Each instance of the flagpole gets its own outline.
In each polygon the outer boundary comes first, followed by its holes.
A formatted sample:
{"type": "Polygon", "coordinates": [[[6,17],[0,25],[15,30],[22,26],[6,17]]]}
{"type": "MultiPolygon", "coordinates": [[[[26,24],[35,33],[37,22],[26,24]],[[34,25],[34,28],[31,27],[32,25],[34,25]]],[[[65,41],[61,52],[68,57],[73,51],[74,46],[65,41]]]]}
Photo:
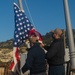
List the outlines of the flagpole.
{"type": "MultiPolygon", "coordinates": [[[[18,3],[21,10],[22,11],[24,12],[22,4],[22,0],[18,0],[18,3]]],[[[17,67],[16,66],[17,72],[18,70],[19,75],[21,75],[21,70],[20,73],[17,67]]]]}
{"type": "Polygon", "coordinates": [[[70,55],[71,65],[71,69],[75,69],[75,53],[74,42],[72,29],[71,24],[70,16],[68,4],[68,0],[64,0],[64,7],[65,11],[64,9],[65,13],[66,26],[68,37],[69,45],[70,55]]]}
{"type": "MultiPolygon", "coordinates": [[[[21,59],[24,57],[26,57],[27,54],[21,54],[20,59],[21,63],[20,66],[21,64],[20,68],[22,68],[23,64],[24,66],[25,61],[21,59]]],[[[23,11],[24,13],[22,2],[22,0],[18,0],[19,6],[22,12],[23,11]]],[[[22,71],[21,70],[20,74],[23,75],[22,71]]]]}
{"type": "Polygon", "coordinates": [[[23,9],[22,0],[18,0],[19,6],[22,11],[25,11],[23,9]]]}

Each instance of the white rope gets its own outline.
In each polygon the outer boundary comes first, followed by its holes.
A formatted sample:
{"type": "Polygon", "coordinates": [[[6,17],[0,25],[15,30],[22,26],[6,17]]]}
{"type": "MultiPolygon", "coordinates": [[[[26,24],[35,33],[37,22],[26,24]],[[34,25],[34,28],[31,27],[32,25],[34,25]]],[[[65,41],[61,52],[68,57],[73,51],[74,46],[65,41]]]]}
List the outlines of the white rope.
{"type": "Polygon", "coordinates": [[[27,4],[26,0],[24,0],[25,4],[27,9],[32,22],[32,23],[34,26],[35,28],[34,22],[31,15],[30,11],[27,4]]]}

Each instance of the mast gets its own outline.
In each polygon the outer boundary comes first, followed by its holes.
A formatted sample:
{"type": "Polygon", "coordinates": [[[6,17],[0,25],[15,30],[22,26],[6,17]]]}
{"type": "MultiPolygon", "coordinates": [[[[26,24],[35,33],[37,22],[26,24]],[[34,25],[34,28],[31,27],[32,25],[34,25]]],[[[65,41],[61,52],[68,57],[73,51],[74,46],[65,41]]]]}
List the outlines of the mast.
{"type": "MultiPolygon", "coordinates": [[[[22,12],[23,11],[24,12],[22,4],[22,0],[18,0],[18,4],[22,12]]],[[[16,69],[19,75],[23,75],[21,71],[20,72],[16,66],[16,69]]],[[[21,61],[21,60],[20,59],[20,61],[21,61]]]]}
{"type": "Polygon", "coordinates": [[[22,0],[18,0],[19,6],[22,11],[24,11],[23,8],[22,4],[22,0]]]}
{"type": "Polygon", "coordinates": [[[68,4],[68,0],[64,0],[64,7],[65,11],[64,9],[65,13],[66,26],[68,37],[69,45],[70,55],[71,65],[71,69],[75,69],[75,52],[74,43],[73,34],[72,30],[70,17],[68,4]]]}

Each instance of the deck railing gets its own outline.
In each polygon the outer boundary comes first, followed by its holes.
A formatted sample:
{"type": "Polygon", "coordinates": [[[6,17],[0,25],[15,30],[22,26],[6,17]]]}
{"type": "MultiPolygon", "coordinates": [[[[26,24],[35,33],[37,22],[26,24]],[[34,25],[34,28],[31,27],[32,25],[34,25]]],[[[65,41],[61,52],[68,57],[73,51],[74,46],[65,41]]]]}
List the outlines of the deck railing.
{"type": "Polygon", "coordinates": [[[10,70],[9,69],[9,63],[0,63],[0,75],[9,75],[10,70]]]}

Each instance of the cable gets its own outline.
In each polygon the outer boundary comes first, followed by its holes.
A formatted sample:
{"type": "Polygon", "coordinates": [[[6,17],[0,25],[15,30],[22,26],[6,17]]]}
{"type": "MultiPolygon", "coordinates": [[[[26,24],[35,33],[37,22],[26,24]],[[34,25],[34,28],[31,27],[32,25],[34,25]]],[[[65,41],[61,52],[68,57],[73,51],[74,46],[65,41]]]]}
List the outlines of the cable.
{"type": "Polygon", "coordinates": [[[32,23],[34,26],[35,27],[31,14],[27,4],[26,0],[24,0],[25,4],[27,9],[32,22],[32,23]]]}

